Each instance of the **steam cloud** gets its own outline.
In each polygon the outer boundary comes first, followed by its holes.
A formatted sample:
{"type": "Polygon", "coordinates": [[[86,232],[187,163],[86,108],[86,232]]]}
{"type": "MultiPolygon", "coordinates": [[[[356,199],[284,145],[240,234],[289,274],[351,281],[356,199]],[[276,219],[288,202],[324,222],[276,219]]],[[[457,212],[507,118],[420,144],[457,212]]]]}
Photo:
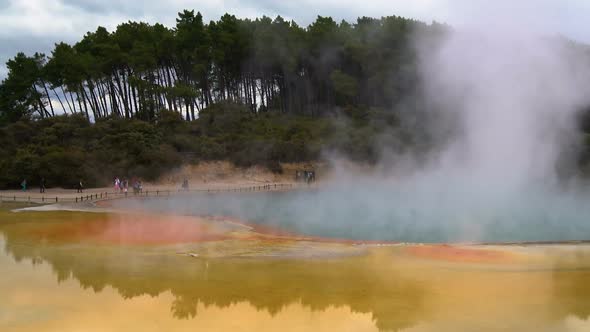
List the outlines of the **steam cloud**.
{"type": "Polygon", "coordinates": [[[555,167],[560,149],[573,141],[575,113],[590,102],[586,87],[588,83],[588,59],[575,52],[566,41],[556,38],[544,38],[524,33],[513,35],[478,32],[452,32],[434,54],[422,52],[423,78],[427,99],[433,103],[436,110],[444,112],[454,112],[460,122],[462,132],[443,152],[438,166],[447,173],[461,173],[461,177],[488,184],[498,184],[502,186],[526,186],[538,182],[551,182],[555,180],[555,167]]]}

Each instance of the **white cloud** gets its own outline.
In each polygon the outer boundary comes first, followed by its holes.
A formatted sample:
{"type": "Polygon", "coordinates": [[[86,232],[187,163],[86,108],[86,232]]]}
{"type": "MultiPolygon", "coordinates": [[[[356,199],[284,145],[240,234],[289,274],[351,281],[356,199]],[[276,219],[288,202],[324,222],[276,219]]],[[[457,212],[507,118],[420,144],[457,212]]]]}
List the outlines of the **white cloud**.
{"type": "Polygon", "coordinates": [[[65,5],[62,1],[56,0],[27,0],[23,1],[15,0],[11,0],[7,8],[0,12],[0,37],[11,37],[16,35],[40,37],[40,36],[55,37],[61,37],[65,39],[69,39],[78,35],[83,35],[86,30],[93,30],[99,25],[110,27],[114,27],[119,23],[125,20],[125,16],[112,14],[104,15],[99,15],[89,12],[82,11],[78,8],[65,5]]]}
{"type": "Polygon", "coordinates": [[[28,51],[32,49],[48,53],[53,43],[61,41],[76,42],[88,31],[93,31],[100,25],[112,30],[119,24],[131,20],[140,20],[152,23],[159,22],[169,26],[174,25],[177,13],[185,8],[202,12],[205,20],[213,20],[228,12],[237,16],[252,18],[264,15],[272,17],[278,15],[297,21],[301,26],[313,22],[317,15],[331,16],[338,20],[344,19],[352,21],[361,16],[377,17],[395,15],[410,17],[426,21],[437,20],[456,25],[488,24],[503,25],[502,16],[506,15],[522,17],[522,22],[550,33],[559,33],[577,39],[590,42],[590,22],[586,19],[590,13],[590,1],[580,0],[522,0],[518,1],[502,0],[493,1],[481,0],[326,0],[295,0],[291,1],[271,0],[148,0],[141,1],[117,0],[0,0],[0,44],[19,42],[23,47],[11,49],[0,47],[0,61],[4,62],[19,51],[28,51]]]}

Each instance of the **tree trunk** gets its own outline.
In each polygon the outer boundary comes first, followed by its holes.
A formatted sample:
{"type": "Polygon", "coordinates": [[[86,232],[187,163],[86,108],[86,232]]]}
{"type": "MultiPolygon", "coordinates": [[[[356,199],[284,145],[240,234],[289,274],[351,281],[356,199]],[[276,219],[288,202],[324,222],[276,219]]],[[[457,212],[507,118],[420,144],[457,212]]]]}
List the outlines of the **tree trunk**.
{"type": "Polygon", "coordinates": [[[45,91],[51,111],[52,116],[55,116],[54,110],[48,90],[46,85],[44,81],[42,79],[41,81],[42,85],[45,91]]]}
{"type": "MultiPolygon", "coordinates": [[[[66,115],[68,114],[66,109],[62,101],[61,100],[61,99],[55,90],[56,89],[52,89],[52,90],[54,94],[57,98],[62,108],[62,109],[66,115]]],[[[67,99],[66,100],[67,102],[67,99]]]]}
{"type": "Polygon", "coordinates": [[[75,112],[75,110],[72,110],[72,108],[69,101],[67,97],[67,95],[63,88],[63,86],[60,86],[60,88],[64,97],[64,99],[65,99],[69,109],[70,109],[70,113],[74,114],[75,112]]]}

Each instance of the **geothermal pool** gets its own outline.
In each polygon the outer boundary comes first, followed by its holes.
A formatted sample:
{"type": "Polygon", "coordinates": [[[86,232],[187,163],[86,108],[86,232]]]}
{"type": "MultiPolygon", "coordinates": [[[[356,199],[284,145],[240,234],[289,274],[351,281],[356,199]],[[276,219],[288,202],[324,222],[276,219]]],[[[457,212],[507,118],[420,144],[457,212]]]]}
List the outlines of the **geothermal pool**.
{"type": "Polygon", "coordinates": [[[165,215],[84,213],[80,212],[11,212],[0,209],[0,295],[0,331],[193,331],[197,329],[209,331],[539,331],[589,331],[590,324],[590,245],[476,246],[420,245],[354,245],[350,243],[313,240],[259,233],[233,220],[203,219],[165,215]]]}
{"type": "Polygon", "coordinates": [[[323,190],[307,190],[280,192],[238,193],[206,193],[176,196],[172,199],[158,198],[119,201],[114,203],[116,207],[155,212],[162,212],[186,215],[211,215],[231,217],[256,223],[275,227],[298,234],[331,238],[416,243],[502,243],[590,241],[590,196],[549,195],[542,192],[521,194],[485,196],[483,192],[454,194],[446,190],[440,193],[427,189],[421,192],[414,189],[394,191],[375,186],[371,191],[346,187],[323,190]]]}

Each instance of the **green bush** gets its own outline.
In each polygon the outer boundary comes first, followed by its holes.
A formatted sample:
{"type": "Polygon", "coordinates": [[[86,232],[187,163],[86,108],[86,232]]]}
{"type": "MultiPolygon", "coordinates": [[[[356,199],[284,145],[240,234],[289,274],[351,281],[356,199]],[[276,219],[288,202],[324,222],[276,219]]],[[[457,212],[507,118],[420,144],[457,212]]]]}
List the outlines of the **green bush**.
{"type": "Polygon", "coordinates": [[[32,185],[36,185],[41,177],[45,177],[48,186],[72,187],[80,178],[88,187],[110,185],[114,176],[152,180],[183,163],[213,160],[228,160],[241,167],[261,165],[277,173],[281,172],[280,162],[303,162],[318,159],[323,151],[336,151],[358,160],[376,161],[379,157],[374,144],[383,137],[401,144],[410,144],[414,138],[405,131],[391,129],[397,127],[399,122],[392,111],[348,107],[336,118],[287,115],[273,112],[253,114],[248,107],[238,104],[222,103],[213,105],[201,111],[198,119],[191,122],[184,121],[177,112],[161,111],[151,123],[136,119],[105,118],[91,124],[81,115],[59,116],[36,121],[23,120],[0,127],[0,168],[0,188],[17,188],[24,177],[32,185]]]}

